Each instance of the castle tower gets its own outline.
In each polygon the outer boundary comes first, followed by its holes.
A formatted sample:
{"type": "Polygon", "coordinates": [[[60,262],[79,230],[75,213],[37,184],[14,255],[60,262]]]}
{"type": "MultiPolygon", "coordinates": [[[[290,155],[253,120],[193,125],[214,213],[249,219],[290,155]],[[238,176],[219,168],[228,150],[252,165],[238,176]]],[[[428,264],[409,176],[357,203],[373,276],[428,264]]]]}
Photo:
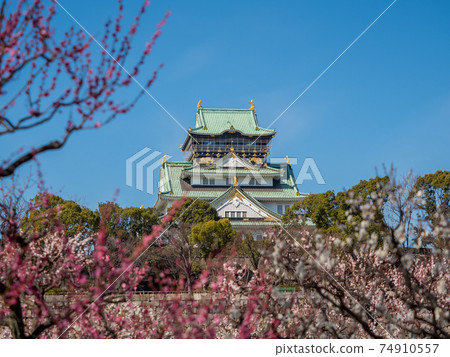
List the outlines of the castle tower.
{"type": "Polygon", "coordinates": [[[290,205],[304,197],[298,190],[289,160],[282,164],[271,164],[266,160],[269,154],[270,142],[276,134],[275,130],[260,128],[253,104],[250,109],[219,109],[203,108],[200,101],[197,108],[194,128],[190,128],[181,149],[185,154],[186,161],[178,162],[165,161],[161,166],[158,198],[155,207],[164,211],[171,206],[173,201],[185,196],[206,200],[214,206],[221,217],[228,218],[235,229],[251,231],[256,239],[262,238],[262,232],[268,227],[279,223],[281,216],[290,205]]]}

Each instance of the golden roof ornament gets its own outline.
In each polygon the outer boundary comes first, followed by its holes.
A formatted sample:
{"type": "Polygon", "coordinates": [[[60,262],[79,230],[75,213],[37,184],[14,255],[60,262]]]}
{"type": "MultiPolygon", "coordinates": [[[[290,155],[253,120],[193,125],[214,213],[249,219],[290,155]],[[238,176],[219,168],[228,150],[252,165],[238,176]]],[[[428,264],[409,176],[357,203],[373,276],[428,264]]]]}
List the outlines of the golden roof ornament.
{"type": "Polygon", "coordinates": [[[201,103],[204,102],[200,99],[198,102],[197,107],[197,112],[199,109],[203,109],[203,106],[202,108],[201,103]]]}
{"type": "Polygon", "coordinates": [[[250,110],[254,110],[255,109],[254,105],[253,100],[249,100],[251,101],[249,102],[251,105],[250,110]]]}
{"type": "Polygon", "coordinates": [[[144,206],[142,205],[141,204],[140,209],[144,209],[144,206]]]}
{"type": "Polygon", "coordinates": [[[286,156],[285,158],[286,160],[286,162],[289,166],[290,164],[290,160],[288,156],[286,156]]]}
{"type": "Polygon", "coordinates": [[[234,187],[238,187],[239,186],[238,181],[236,176],[234,176],[234,181],[233,185],[234,187]]]}
{"type": "Polygon", "coordinates": [[[165,163],[167,159],[167,155],[165,153],[162,159],[162,163],[165,163]]]}

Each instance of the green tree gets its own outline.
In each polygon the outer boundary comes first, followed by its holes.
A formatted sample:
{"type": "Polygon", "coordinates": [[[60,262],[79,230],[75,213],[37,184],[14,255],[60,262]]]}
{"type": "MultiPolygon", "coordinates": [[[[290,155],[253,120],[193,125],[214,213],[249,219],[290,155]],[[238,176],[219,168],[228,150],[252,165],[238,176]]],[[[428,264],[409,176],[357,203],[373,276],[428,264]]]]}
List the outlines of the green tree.
{"type": "Polygon", "coordinates": [[[376,206],[375,203],[379,196],[372,197],[372,193],[376,193],[381,192],[382,194],[383,206],[375,212],[374,222],[368,227],[367,231],[369,234],[373,232],[380,232],[384,226],[384,213],[383,215],[384,204],[387,199],[387,192],[382,188],[390,182],[388,175],[383,177],[377,177],[367,180],[362,180],[346,192],[338,193],[336,196],[336,200],[338,208],[337,214],[335,220],[341,226],[345,225],[348,232],[355,233],[353,228],[355,224],[359,224],[362,220],[361,207],[364,202],[370,202],[372,206],[376,206]],[[351,197],[361,200],[361,204],[357,206],[359,211],[351,212],[353,218],[353,224],[351,225],[347,222],[346,212],[350,208],[346,202],[351,197]]]}
{"type": "Polygon", "coordinates": [[[41,233],[47,232],[57,228],[58,225],[65,229],[67,235],[72,236],[78,233],[84,233],[97,230],[99,225],[99,215],[88,208],[82,206],[71,200],[65,200],[59,196],[48,193],[42,193],[35,196],[31,201],[35,209],[31,210],[23,222],[23,229],[32,229],[41,233]]]}
{"type": "Polygon", "coordinates": [[[106,228],[108,236],[112,236],[116,237],[120,231],[120,213],[122,209],[117,203],[108,201],[108,202],[98,204],[98,211],[102,228],[106,228]]]}
{"type": "Polygon", "coordinates": [[[181,207],[177,212],[174,218],[176,220],[178,220],[183,223],[191,224],[195,224],[207,222],[211,220],[215,220],[216,221],[220,219],[219,215],[217,213],[216,209],[207,202],[199,199],[187,198],[181,207]]]}
{"type": "MultiPolygon", "coordinates": [[[[327,232],[342,232],[343,228],[348,232],[353,232],[353,225],[349,224],[346,213],[350,208],[346,201],[351,197],[362,200],[361,201],[373,200],[371,193],[379,190],[385,184],[389,182],[388,176],[373,178],[367,181],[363,180],[348,190],[335,193],[332,191],[316,194],[310,194],[301,201],[297,202],[286,211],[282,218],[284,223],[302,223],[302,219],[310,219],[318,229],[327,232]]],[[[367,230],[371,231],[382,229],[383,217],[383,213],[381,208],[376,214],[376,223],[367,230]]],[[[354,222],[361,223],[361,212],[352,212],[354,222]]]]}
{"type": "Polygon", "coordinates": [[[158,223],[158,213],[154,208],[148,207],[147,208],[141,207],[130,207],[122,208],[117,203],[111,202],[99,203],[99,212],[102,222],[106,227],[110,236],[115,236],[140,238],[146,234],[150,234],[152,230],[152,226],[158,223]]]}
{"type": "Polygon", "coordinates": [[[152,226],[158,224],[158,215],[156,210],[150,207],[145,208],[143,207],[129,207],[122,209],[120,214],[120,218],[121,228],[134,235],[140,237],[145,234],[150,234],[152,230],[152,226]]]}
{"type": "Polygon", "coordinates": [[[414,187],[414,192],[422,191],[424,203],[419,207],[424,211],[426,219],[432,224],[434,224],[435,216],[436,213],[442,213],[448,216],[450,211],[450,171],[437,171],[432,174],[428,174],[418,178],[414,187]]]}
{"type": "Polygon", "coordinates": [[[288,209],[286,211],[282,218],[285,223],[296,221],[302,217],[310,219],[318,229],[327,230],[334,224],[334,219],[336,215],[336,208],[335,195],[333,191],[328,191],[320,194],[310,194],[301,201],[297,202],[288,209]]]}
{"type": "Polygon", "coordinates": [[[191,234],[189,238],[190,242],[198,246],[201,256],[205,259],[210,256],[211,253],[216,253],[226,246],[234,237],[236,233],[233,229],[229,220],[227,219],[221,219],[217,221],[212,220],[198,224],[192,227],[191,234]]]}
{"type": "MultiPolygon", "coordinates": [[[[106,229],[107,235],[107,246],[112,251],[116,251],[120,246],[126,255],[131,254],[142,238],[146,234],[150,234],[154,225],[158,223],[158,213],[154,208],[134,207],[129,207],[123,208],[115,202],[107,202],[105,203],[100,203],[98,211],[101,218],[100,223],[102,229],[106,229]]],[[[156,247],[152,246],[139,260],[135,262],[135,266],[142,266],[151,256],[156,247]]],[[[115,266],[119,266],[123,262],[113,258],[115,266]]],[[[116,256],[120,256],[118,250],[116,256]]]]}

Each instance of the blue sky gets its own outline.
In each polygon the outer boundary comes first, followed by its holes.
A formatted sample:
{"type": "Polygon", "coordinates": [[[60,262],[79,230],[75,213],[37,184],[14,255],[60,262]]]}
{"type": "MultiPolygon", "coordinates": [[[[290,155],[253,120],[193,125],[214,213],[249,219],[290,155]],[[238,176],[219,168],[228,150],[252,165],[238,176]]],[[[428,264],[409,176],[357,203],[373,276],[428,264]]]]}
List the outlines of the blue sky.
{"type": "MultiPolygon", "coordinates": [[[[450,95],[450,1],[400,0],[274,125],[278,133],[272,143],[271,157],[297,157],[300,164],[306,156],[314,158],[327,184],[305,183],[299,187],[302,192],[322,192],[329,189],[340,190],[374,176],[376,167],[393,164],[401,174],[413,169],[415,173],[422,174],[449,169],[450,95]]],[[[135,39],[136,48],[141,48],[149,39],[166,11],[171,10],[172,14],[154,48],[146,69],[136,78],[144,82],[161,62],[165,65],[149,92],[186,128],[193,127],[197,100],[202,98],[204,107],[248,108],[250,98],[254,101],[260,125],[266,127],[392,2],[382,0],[218,1],[159,1],[153,0],[135,39]]],[[[46,183],[56,193],[94,208],[101,202],[112,199],[116,189],[121,190],[117,201],[124,206],[152,206],[157,197],[125,185],[125,159],[145,147],[165,153],[177,160],[184,159],[179,147],[187,134],[150,98],[144,96],[134,110],[101,129],[77,134],[61,151],[45,153],[40,159],[46,183]]],[[[113,0],[60,0],[61,4],[94,35],[101,34],[103,22],[117,14],[113,0]]],[[[12,152],[21,140],[31,143],[44,142],[53,128],[0,141],[1,154],[12,152]]],[[[74,21],[60,10],[55,22],[57,31],[64,31],[74,21]]],[[[126,2],[126,17],[134,17],[139,1],[126,2]]],[[[138,88],[130,86],[129,93],[123,92],[124,97],[131,96],[138,88]]],[[[30,170],[28,166],[19,171],[24,176],[30,170]]]]}

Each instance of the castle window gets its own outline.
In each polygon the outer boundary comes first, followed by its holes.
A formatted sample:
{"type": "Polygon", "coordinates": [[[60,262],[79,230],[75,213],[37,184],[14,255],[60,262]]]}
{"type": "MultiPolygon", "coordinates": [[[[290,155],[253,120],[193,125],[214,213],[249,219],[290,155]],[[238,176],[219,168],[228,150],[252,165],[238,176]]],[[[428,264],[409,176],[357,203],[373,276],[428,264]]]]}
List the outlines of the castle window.
{"type": "Polygon", "coordinates": [[[213,178],[209,178],[209,179],[205,177],[203,177],[202,180],[203,185],[215,185],[215,179],[213,178]]]}
{"type": "Polygon", "coordinates": [[[235,219],[236,218],[240,219],[241,218],[246,218],[247,216],[247,212],[245,211],[225,211],[225,218],[235,219]]]}
{"type": "Polygon", "coordinates": [[[279,214],[283,214],[283,205],[277,205],[277,213],[279,214]]]}

